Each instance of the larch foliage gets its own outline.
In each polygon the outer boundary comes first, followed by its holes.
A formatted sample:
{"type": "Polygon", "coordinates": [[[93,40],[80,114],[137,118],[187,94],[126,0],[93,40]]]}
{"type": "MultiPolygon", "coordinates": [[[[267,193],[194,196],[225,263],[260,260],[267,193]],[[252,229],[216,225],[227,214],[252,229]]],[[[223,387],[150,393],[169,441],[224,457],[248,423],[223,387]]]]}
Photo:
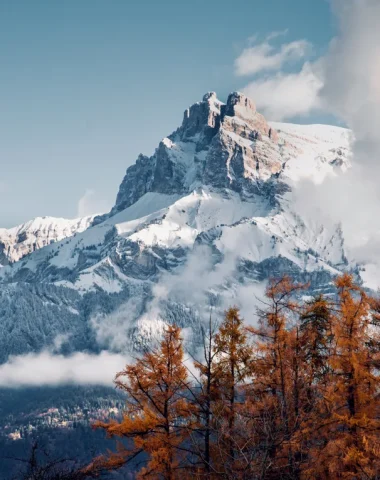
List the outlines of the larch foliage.
{"type": "Polygon", "coordinates": [[[219,474],[227,478],[239,478],[239,473],[247,468],[247,463],[243,446],[245,442],[241,408],[244,403],[244,391],[252,372],[253,349],[249,344],[246,330],[237,308],[233,307],[228,310],[214,338],[214,345],[215,361],[213,367],[213,389],[214,393],[212,410],[214,431],[213,452],[214,463],[219,474]]]}
{"type": "Polygon", "coordinates": [[[305,371],[302,365],[302,354],[300,336],[297,328],[291,328],[300,310],[298,302],[294,299],[297,293],[306,286],[295,283],[288,277],[270,281],[266,293],[266,308],[259,312],[259,325],[255,328],[251,327],[247,328],[253,336],[256,347],[255,351],[253,383],[247,398],[247,404],[251,406],[252,428],[256,436],[256,444],[260,445],[256,460],[260,474],[260,478],[280,478],[280,475],[287,475],[291,478],[299,478],[298,468],[302,458],[302,448],[299,442],[295,442],[296,435],[300,428],[302,411],[305,394],[305,371]]]}
{"type": "Polygon", "coordinates": [[[106,470],[113,470],[139,459],[142,463],[136,478],[172,480],[180,479],[269,480],[332,480],[337,479],[378,480],[380,475],[380,300],[372,298],[359,286],[354,283],[352,276],[345,274],[335,280],[336,296],[326,298],[320,295],[304,302],[300,291],[306,287],[286,277],[269,282],[266,292],[265,307],[258,312],[257,326],[246,327],[236,307],[230,308],[218,328],[214,329],[210,321],[208,334],[203,331],[203,356],[195,361],[196,374],[189,380],[189,371],[185,368],[180,330],[176,326],[168,327],[159,348],[153,349],[117,375],[116,385],[127,393],[127,406],[121,422],[97,423],[108,435],[128,440],[126,445],[121,443],[117,452],[96,458],[86,470],[92,474],[106,470]]]}
{"type": "Polygon", "coordinates": [[[370,348],[378,334],[373,325],[371,311],[371,303],[364,290],[354,284],[352,276],[346,274],[336,279],[335,285],[338,291],[338,302],[333,311],[332,320],[332,345],[327,360],[329,370],[327,382],[319,385],[321,400],[319,406],[315,445],[311,452],[311,468],[306,471],[315,478],[326,479],[334,478],[375,479],[380,471],[380,422],[379,395],[380,379],[378,367],[372,360],[370,348]]]}
{"type": "Polygon", "coordinates": [[[116,381],[116,386],[127,393],[127,402],[125,411],[121,422],[99,423],[95,425],[104,429],[110,437],[119,437],[131,441],[130,447],[120,444],[117,452],[95,459],[88,470],[113,470],[133,461],[143,453],[147,456],[146,464],[138,473],[136,478],[146,478],[172,480],[179,478],[181,468],[186,456],[180,447],[188,437],[188,433],[192,422],[192,409],[184,394],[187,380],[187,370],[183,363],[183,350],[179,327],[169,326],[166,330],[164,337],[159,348],[145,354],[132,365],[126,366],[125,370],[117,374],[116,381]]]}

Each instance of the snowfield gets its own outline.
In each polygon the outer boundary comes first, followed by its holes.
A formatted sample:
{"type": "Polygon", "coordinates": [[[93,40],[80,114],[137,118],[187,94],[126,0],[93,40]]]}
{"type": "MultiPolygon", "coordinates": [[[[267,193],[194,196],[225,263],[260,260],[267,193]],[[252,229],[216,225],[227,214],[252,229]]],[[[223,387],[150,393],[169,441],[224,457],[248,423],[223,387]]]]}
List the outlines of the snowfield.
{"type": "Polygon", "coordinates": [[[71,236],[78,232],[86,230],[92,223],[94,216],[87,217],[70,220],[61,218],[47,217],[39,217],[18,226],[8,229],[0,228],[0,263],[5,264],[16,262],[25,256],[36,250],[44,247],[50,244],[71,236]]]}

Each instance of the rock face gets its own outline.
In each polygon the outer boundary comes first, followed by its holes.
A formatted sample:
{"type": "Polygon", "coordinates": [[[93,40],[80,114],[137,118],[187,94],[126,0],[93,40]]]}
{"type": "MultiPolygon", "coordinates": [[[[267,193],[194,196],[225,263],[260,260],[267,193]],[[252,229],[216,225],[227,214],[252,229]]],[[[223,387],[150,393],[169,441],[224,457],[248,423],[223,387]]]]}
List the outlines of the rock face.
{"type": "MultiPolygon", "coordinates": [[[[278,136],[275,130],[269,126],[263,115],[257,112],[256,107],[253,101],[244,95],[238,92],[234,92],[229,95],[226,105],[222,106],[222,117],[234,117],[242,121],[243,132],[246,128],[245,124],[249,126],[250,130],[259,136],[267,136],[270,138],[276,143],[278,142],[278,136]]],[[[238,131],[234,132],[240,134],[238,131]]]]}
{"type": "Polygon", "coordinates": [[[190,191],[198,185],[206,185],[229,188],[243,195],[255,193],[258,187],[271,176],[280,172],[282,165],[276,130],[270,126],[262,115],[258,113],[252,100],[238,92],[230,94],[226,104],[218,101],[215,92],[205,94],[202,101],[193,105],[185,111],[182,126],[168,137],[162,141],[152,157],[140,156],[135,164],[128,169],[120,188],[112,214],[127,208],[148,192],[172,194],[182,194],[190,191]]]}
{"type": "Polygon", "coordinates": [[[211,140],[218,130],[220,126],[221,114],[221,108],[223,104],[217,99],[215,92],[210,92],[203,97],[203,101],[193,105],[185,111],[182,126],[179,132],[181,140],[185,141],[189,140],[192,141],[196,135],[199,135],[201,140],[198,144],[198,148],[202,150],[202,146],[207,147],[211,140]]]}

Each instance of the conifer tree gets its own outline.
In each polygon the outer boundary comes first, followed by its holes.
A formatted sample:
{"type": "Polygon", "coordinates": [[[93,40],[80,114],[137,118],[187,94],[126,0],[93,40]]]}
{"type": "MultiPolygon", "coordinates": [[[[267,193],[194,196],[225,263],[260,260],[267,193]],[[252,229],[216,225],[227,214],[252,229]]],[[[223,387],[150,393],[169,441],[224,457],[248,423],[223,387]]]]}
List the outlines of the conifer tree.
{"type": "MultiPolygon", "coordinates": [[[[330,370],[329,361],[332,345],[332,311],[333,307],[332,303],[322,296],[319,295],[303,304],[301,311],[299,334],[299,350],[297,354],[298,362],[302,368],[303,376],[302,394],[301,409],[299,413],[299,427],[297,437],[298,443],[302,442],[303,450],[309,451],[315,441],[315,433],[319,427],[321,419],[320,415],[324,407],[324,399],[321,393],[328,383],[330,370]]],[[[303,456],[300,463],[309,461],[309,456],[303,456]]]]}
{"type": "Polygon", "coordinates": [[[259,452],[260,478],[280,478],[280,475],[287,475],[291,478],[298,478],[299,446],[294,450],[294,438],[300,423],[300,409],[302,377],[304,371],[301,364],[301,348],[298,329],[291,329],[291,325],[299,310],[298,302],[294,298],[295,294],[306,286],[293,283],[290,278],[285,277],[278,280],[271,281],[267,287],[266,296],[268,304],[266,309],[259,312],[260,319],[258,328],[249,327],[249,331],[253,334],[256,342],[256,353],[254,363],[254,374],[253,385],[248,398],[252,408],[253,425],[257,438],[256,443],[261,446],[259,452]]]}
{"type": "Polygon", "coordinates": [[[353,282],[352,276],[345,274],[337,279],[335,283],[338,291],[339,302],[332,318],[332,326],[333,344],[328,360],[330,371],[327,384],[320,386],[323,399],[323,408],[319,413],[320,417],[312,456],[311,468],[307,472],[315,478],[328,479],[333,478],[376,479],[380,469],[380,423],[379,396],[380,378],[378,369],[372,361],[370,347],[374,338],[378,337],[378,333],[371,323],[370,302],[365,292],[353,282]]]}
{"type": "Polygon", "coordinates": [[[329,352],[331,347],[332,333],[331,328],[332,304],[320,294],[311,300],[307,301],[302,311],[300,319],[301,319],[300,332],[301,330],[302,341],[305,358],[313,372],[311,378],[312,382],[314,376],[320,379],[327,373],[329,352]]]}
{"type": "Polygon", "coordinates": [[[247,333],[237,308],[233,307],[228,310],[214,338],[215,359],[214,374],[214,388],[217,392],[214,398],[213,413],[213,427],[216,435],[214,452],[219,469],[225,478],[239,478],[239,472],[245,470],[248,465],[245,457],[245,453],[242,449],[244,444],[244,428],[241,422],[241,409],[244,402],[244,387],[252,373],[252,357],[253,351],[248,342],[247,333]]]}
{"type": "Polygon", "coordinates": [[[147,457],[146,464],[139,472],[137,478],[147,478],[169,480],[173,480],[180,477],[179,469],[184,466],[186,454],[182,448],[186,439],[193,420],[191,405],[185,397],[185,385],[187,381],[187,371],[183,363],[183,350],[179,327],[173,326],[168,326],[160,347],[146,353],[132,365],[128,366],[116,376],[116,386],[127,393],[127,402],[125,411],[121,422],[113,421],[109,423],[98,423],[94,426],[104,429],[110,437],[118,437],[131,441],[131,447],[120,444],[117,452],[102,457],[96,458],[87,470],[91,471],[114,470],[143,456],[147,457]]]}

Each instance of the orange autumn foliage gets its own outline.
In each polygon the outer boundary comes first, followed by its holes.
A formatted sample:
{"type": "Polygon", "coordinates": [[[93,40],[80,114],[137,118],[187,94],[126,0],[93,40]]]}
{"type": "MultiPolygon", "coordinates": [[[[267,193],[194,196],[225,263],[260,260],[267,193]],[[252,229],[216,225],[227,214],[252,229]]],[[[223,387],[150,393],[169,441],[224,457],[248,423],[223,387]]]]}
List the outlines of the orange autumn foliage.
{"type": "Polygon", "coordinates": [[[88,470],[111,470],[119,468],[144,453],[148,456],[147,464],[139,472],[136,478],[147,478],[173,480],[180,477],[176,473],[184,459],[183,452],[179,448],[188,435],[188,429],[192,422],[192,409],[190,404],[184,397],[184,386],[187,379],[187,371],[183,363],[183,350],[179,328],[175,326],[169,326],[166,330],[160,347],[150,352],[146,352],[134,365],[127,366],[124,371],[117,374],[116,384],[119,388],[127,393],[127,405],[121,422],[97,423],[96,427],[104,428],[110,437],[118,437],[132,440],[132,447],[126,447],[120,444],[118,451],[107,456],[96,458],[88,470]]]}
{"type": "Polygon", "coordinates": [[[365,292],[359,287],[355,285],[351,276],[346,274],[335,281],[338,292],[338,301],[332,317],[332,346],[326,361],[330,370],[327,374],[327,382],[319,386],[320,399],[317,414],[316,428],[318,441],[311,451],[310,468],[306,470],[313,478],[328,479],[332,478],[375,479],[380,470],[380,376],[375,360],[378,354],[371,355],[370,347],[378,337],[379,332],[372,326],[371,303],[365,292]]]}
{"type": "Polygon", "coordinates": [[[168,479],[283,480],[332,480],[337,479],[378,480],[380,474],[380,301],[370,297],[361,287],[355,284],[352,276],[345,274],[335,280],[336,295],[327,297],[319,295],[304,302],[301,291],[307,286],[295,283],[287,277],[271,281],[268,286],[263,308],[259,311],[256,326],[245,326],[236,307],[229,309],[218,328],[212,328],[211,319],[207,336],[203,330],[202,356],[193,361],[197,375],[185,368],[180,330],[176,327],[168,327],[160,347],[146,353],[117,376],[117,385],[129,395],[122,422],[101,423],[97,426],[105,429],[108,435],[128,439],[130,444],[120,446],[117,452],[96,458],[88,468],[89,473],[116,469],[142,456],[143,464],[135,478],[168,479]]]}
{"type": "Polygon", "coordinates": [[[305,386],[308,381],[305,377],[307,373],[302,364],[304,360],[298,328],[291,328],[292,322],[300,307],[294,299],[294,295],[306,286],[293,283],[290,278],[286,277],[269,283],[266,293],[267,308],[259,312],[259,326],[247,328],[253,336],[256,347],[253,370],[254,370],[252,385],[246,402],[251,414],[251,422],[256,444],[264,443],[266,447],[255,456],[262,478],[276,478],[280,475],[286,475],[290,478],[299,478],[298,469],[303,454],[301,442],[296,442],[296,436],[300,431],[306,399],[305,386]]]}
{"type": "Polygon", "coordinates": [[[241,447],[245,444],[244,432],[242,430],[241,416],[242,398],[246,382],[252,375],[252,348],[248,343],[247,333],[244,328],[243,321],[239,315],[239,310],[235,307],[229,309],[214,338],[214,347],[216,354],[214,372],[214,382],[217,393],[212,410],[214,430],[213,455],[215,464],[219,475],[228,478],[236,477],[237,472],[245,471],[247,467],[241,447]]]}

